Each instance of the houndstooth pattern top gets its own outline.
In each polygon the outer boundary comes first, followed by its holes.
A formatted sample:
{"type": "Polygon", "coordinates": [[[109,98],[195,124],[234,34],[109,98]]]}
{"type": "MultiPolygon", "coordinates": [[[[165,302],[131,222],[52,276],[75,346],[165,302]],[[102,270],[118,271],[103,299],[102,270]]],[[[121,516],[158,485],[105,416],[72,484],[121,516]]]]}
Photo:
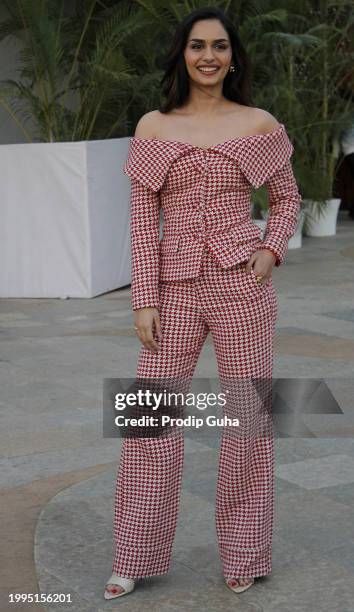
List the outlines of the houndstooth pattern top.
{"type": "Polygon", "coordinates": [[[301,200],[290,159],[294,149],[283,123],[271,132],[230,139],[205,149],[189,143],[178,141],[131,137],[128,155],[123,167],[123,172],[131,178],[131,221],[130,230],[132,263],[131,290],[133,310],[147,306],[159,308],[158,280],[180,280],[198,277],[204,246],[208,247],[223,269],[248,260],[253,252],[261,248],[270,249],[276,257],[276,267],[283,263],[290,237],[295,233],[301,200]],[[261,241],[261,230],[251,219],[251,191],[264,184],[268,189],[269,214],[263,239],[261,241]],[[163,237],[160,241],[160,208],[163,212],[163,237]]]}

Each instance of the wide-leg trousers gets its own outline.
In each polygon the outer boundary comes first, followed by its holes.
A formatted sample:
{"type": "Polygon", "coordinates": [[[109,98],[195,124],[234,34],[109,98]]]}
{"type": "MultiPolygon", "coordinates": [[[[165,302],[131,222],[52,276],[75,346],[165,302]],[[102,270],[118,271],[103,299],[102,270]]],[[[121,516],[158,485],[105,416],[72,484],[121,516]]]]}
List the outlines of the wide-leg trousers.
{"type": "MultiPolygon", "coordinates": [[[[187,381],[187,387],[193,376],[199,355],[207,335],[211,334],[217,362],[219,379],[223,384],[234,386],[234,399],[227,411],[240,418],[241,428],[236,436],[227,427],[221,428],[221,437],[216,495],[215,518],[220,558],[224,577],[255,577],[271,574],[274,503],[274,436],[268,411],[263,409],[267,402],[249,380],[271,381],[273,364],[273,346],[277,307],[277,298],[271,277],[263,284],[257,283],[254,272],[246,273],[245,264],[237,264],[226,270],[220,266],[210,251],[205,247],[198,278],[178,281],[160,281],[160,316],[162,335],[159,352],[153,353],[141,345],[137,367],[137,378],[172,378],[187,381]],[[262,432],[260,421],[266,426],[262,432]]],[[[112,572],[127,578],[137,578],[163,574],[170,570],[173,541],[177,524],[184,457],[184,435],[181,427],[174,436],[151,438],[124,438],[117,473],[114,513],[114,534],[116,546],[112,572]]]]}

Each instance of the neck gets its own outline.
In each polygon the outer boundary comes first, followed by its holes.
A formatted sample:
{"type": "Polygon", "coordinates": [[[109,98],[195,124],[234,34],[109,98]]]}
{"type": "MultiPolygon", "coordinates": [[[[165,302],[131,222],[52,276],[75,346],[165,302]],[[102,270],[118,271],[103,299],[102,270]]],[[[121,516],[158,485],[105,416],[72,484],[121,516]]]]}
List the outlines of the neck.
{"type": "Polygon", "coordinates": [[[222,85],[218,84],[212,87],[207,87],[190,81],[190,91],[188,101],[186,106],[192,115],[201,116],[212,116],[220,112],[225,100],[222,91],[222,85]]]}

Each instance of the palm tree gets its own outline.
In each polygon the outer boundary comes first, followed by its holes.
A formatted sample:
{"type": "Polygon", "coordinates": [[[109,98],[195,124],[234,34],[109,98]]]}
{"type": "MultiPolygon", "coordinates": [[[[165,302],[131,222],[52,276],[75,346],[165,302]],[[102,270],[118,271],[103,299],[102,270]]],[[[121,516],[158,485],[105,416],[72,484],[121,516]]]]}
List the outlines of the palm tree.
{"type": "Polygon", "coordinates": [[[124,52],[124,43],[137,33],[138,41],[146,24],[146,15],[142,9],[138,9],[128,2],[121,2],[103,6],[98,0],[82,0],[73,3],[68,7],[64,0],[19,0],[14,4],[5,0],[8,15],[0,24],[0,41],[10,35],[22,41],[19,57],[19,78],[1,81],[0,103],[12,116],[28,141],[68,141],[110,137],[126,131],[127,113],[131,104],[142,99],[142,86],[146,92],[156,80],[156,73],[147,72],[143,78],[132,69],[124,52]],[[29,119],[34,123],[36,132],[33,138],[26,126],[29,119]]]}
{"type": "MultiPolygon", "coordinates": [[[[354,84],[352,67],[354,58],[353,39],[354,10],[352,3],[346,0],[287,0],[285,12],[277,0],[270,3],[269,19],[263,34],[255,44],[257,102],[259,106],[266,108],[286,123],[291,139],[295,144],[294,169],[303,197],[315,201],[314,211],[322,214],[328,201],[332,196],[337,160],[337,142],[342,129],[349,125],[352,116],[354,84]]],[[[261,193],[258,197],[259,207],[265,207],[265,196],[261,193]]]]}

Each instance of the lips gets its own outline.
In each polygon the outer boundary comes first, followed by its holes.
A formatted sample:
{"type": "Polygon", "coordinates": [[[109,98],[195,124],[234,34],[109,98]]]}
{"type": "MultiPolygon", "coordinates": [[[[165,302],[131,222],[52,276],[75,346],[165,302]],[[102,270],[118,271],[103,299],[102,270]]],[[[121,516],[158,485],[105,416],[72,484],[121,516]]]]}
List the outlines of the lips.
{"type": "Polygon", "coordinates": [[[215,66],[212,66],[208,67],[198,67],[197,69],[203,74],[214,74],[218,71],[219,67],[215,66]]]}

